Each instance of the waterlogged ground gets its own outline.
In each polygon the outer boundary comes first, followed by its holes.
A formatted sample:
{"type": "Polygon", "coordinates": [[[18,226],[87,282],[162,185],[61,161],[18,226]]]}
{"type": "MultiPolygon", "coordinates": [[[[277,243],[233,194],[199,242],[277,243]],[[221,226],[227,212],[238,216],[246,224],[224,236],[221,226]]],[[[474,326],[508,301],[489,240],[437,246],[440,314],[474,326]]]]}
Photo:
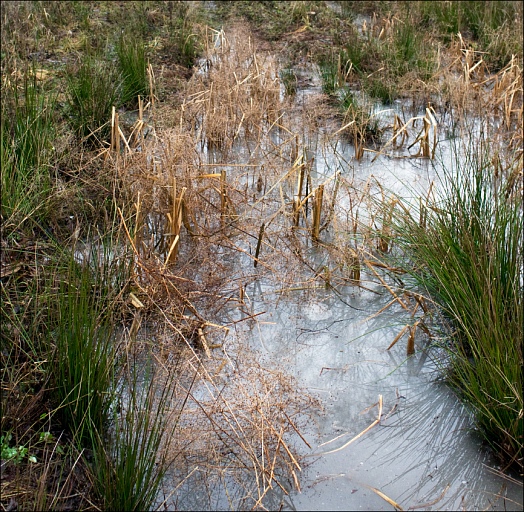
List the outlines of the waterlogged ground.
{"type": "Polygon", "coordinates": [[[344,449],[319,457],[305,472],[301,480],[302,490],[283,499],[285,510],[391,510],[391,506],[368,487],[378,489],[405,509],[464,510],[519,510],[522,488],[492,474],[497,466],[471,431],[471,419],[457,399],[442,382],[424,346],[418,348],[416,355],[406,358],[404,342],[385,350],[400,329],[404,313],[396,309],[370,320],[365,319],[384,304],[384,298],[359,289],[343,295],[343,299],[356,310],[329,293],[301,294],[279,301],[277,308],[270,306],[275,301],[262,291],[253,291],[254,308],[267,311],[267,322],[252,330],[253,342],[267,358],[267,364],[278,364],[289,369],[306,388],[319,396],[324,407],[323,413],[311,418],[302,433],[314,449],[310,450],[302,443],[303,453],[316,453],[336,450],[372,424],[377,417],[378,407],[367,409],[383,397],[382,421],[344,449]]]}
{"type": "MultiPolygon", "coordinates": [[[[175,375],[172,441],[159,451],[172,461],[154,507],[160,510],[523,510],[522,475],[504,476],[497,460],[477,436],[472,416],[445,382],[442,325],[404,290],[408,277],[388,274],[381,262],[392,245],[380,246],[388,237],[383,206],[396,204],[395,194],[418,207],[431,195],[446,190],[438,177],[453,164],[453,147],[484,134],[494,155],[503,160],[512,118],[520,68],[513,65],[491,82],[479,60],[482,54],[463,42],[439,62],[438,83],[416,85],[393,105],[374,104],[347,81],[343,98],[363,109],[378,141],[365,140],[362,159],[353,145],[355,134],[336,101],[323,93],[320,70],[309,62],[311,46],[322,40],[293,40],[307,28],[315,12],[306,13],[303,27],[283,35],[279,51],[267,52],[273,43],[263,42],[241,22],[227,22],[223,31],[206,30],[206,56],[181,82],[168,57],[149,79],[160,86],[158,97],[138,112],[119,110],[122,142],[104,156],[105,166],[113,166],[125,202],[132,197],[135,209],[118,209],[135,253],[131,292],[118,298],[130,301],[126,328],[118,331],[139,367],[140,389],[163,389],[166,374],[175,375]],[[313,241],[313,194],[296,209],[303,197],[324,190],[318,240],[313,241]],[[400,148],[391,142],[398,119],[406,123],[400,148]],[[436,158],[421,157],[423,127],[429,128],[426,150],[436,150],[436,158]],[[289,83],[289,53],[304,52],[294,56],[296,84],[289,83]],[[407,356],[409,325],[413,328],[415,354],[407,356]],[[472,112],[471,102],[482,117],[463,118],[455,112],[472,112]],[[453,92],[439,102],[439,84],[453,92]],[[297,85],[296,95],[289,97],[287,86],[297,85]],[[406,309],[394,300],[395,293],[405,301],[406,309]]],[[[78,262],[100,269],[130,257],[128,243],[106,253],[102,238],[79,239],[83,214],[67,223],[78,262]]],[[[61,62],[30,54],[54,67],[35,71],[38,82],[54,79],[61,62]]],[[[358,15],[354,22],[362,37],[373,37],[375,19],[358,15]]],[[[125,418],[132,403],[125,389],[113,410],[125,418]]],[[[57,53],[70,54],[83,30],[76,33],[57,53]]],[[[160,14],[149,7],[147,25],[160,14]]],[[[384,30],[392,30],[392,20],[384,20],[384,30]]],[[[63,498],[57,490],[52,503],[63,498]]],[[[158,48],[156,37],[149,49],[158,48]]],[[[211,10],[215,2],[203,2],[211,10]]]]}
{"type": "MultiPolygon", "coordinates": [[[[261,279],[246,287],[246,300],[250,314],[266,312],[255,320],[238,323],[235,331],[230,333],[226,346],[233,354],[246,344],[259,353],[263,366],[280,369],[296,377],[298,384],[320,399],[322,410],[307,418],[307,425],[301,432],[311,449],[296,435],[295,442],[304,458],[305,469],[300,477],[301,492],[292,489],[287,497],[277,488],[265,503],[269,509],[305,510],[391,510],[392,506],[372,488],[376,489],[405,509],[426,510],[522,510],[522,486],[496,474],[500,468],[474,433],[472,419],[458,399],[445,384],[432,358],[438,353],[425,336],[417,337],[415,356],[406,357],[406,336],[388,351],[387,347],[411,317],[399,306],[393,306],[377,316],[370,318],[391,300],[390,294],[376,285],[369,291],[354,287],[339,288],[340,295],[321,288],[277,293],[275,284],[261,279]],[[373,423],[377,417],[379,395],[383,402],[381,421],[347,447],[326,455],[314,455],[339,449],[373,423]]],[[[178,494],[177,507],[188,510],[198,508],[212,509],[243,508],[240,498],[231,500],[235,490],[229,488],[230,499],[219,483],[210,495],[209,490],[198,492],[198,481],[194,481],[178,494]]],[[[415,161],[402,160],[398,167],[391,160],[378,166],[359,164],[358,173],[373,169],[388,182],[417,175],[421,181],[427,179],[427,166],[415,161]]],[[[221,319],[224,324],[230,324],[246,316],[233,306],[221,319]]]]}
{"type": "MultiPolygon", "coordinates": [[[[268,509],[304,510],[392,510],[387,497],[406,510],[522,510],[522,486],[496,474],[500,468],[475,433],[471,416],[444,382],[432,358],[439,354],[427,336],[417,335],[415,356],[406,357],[406,335],[391,350],[386,350],[405,324],[414,322],[410,314],[397,305],[374,317],[391,299],[391,295],[378,284],[365,283],[369,290],[356,287],[337,287],[337,294],[319,284],[305,286],[308,290],[284,291],[274,280],[263,278],[254,276],[246,287],[244,313],[235,305],[223,309],[218,322],[233,326],[223,346],[233,356],[247,346],[258,354],[263,367],[280,370],[295,377],[298,385],[319,399],[322,408],[309,414],[301,433],[310,447],[296,435],[294,441],[304,459],[299,492],[288,482],[288,496],[277,488],[263,502],[268,509]],[[381,421],[348,446],[342,447],[377,420],[379,396],[383,404],[381,421]],[[240,321],[248,315],[258,315],[255,319],[240,321]]],[[[350,167],[355,179],[364,183],[372,172],[385,187],[409,195],[413,186],[427,187],[435,172],[428,160],[379,158],[373,165],[370,157],[350,167]]],[[[241,493],[230,479],[219,480],[212,486],[195,475],[177,490],[176,507],[186,510],[244,508],[241,493]]],[[[317,151],[315,157],[318,177],[336,168],[337,152],[349,160],[351,148],[342,149],[317,151]]],[[[252,274],[252,259],[237,255],[234,266],[252,274]]],[[[323,260],[322,251],[309,244],[308,254],[320,264],[323,260]]],[[[443,141],[441,157],[445,159],[446,149],[443,141]]]]}
{"type": "MultiPolygon", "coordinates": [[[[294,377],[299,392],[319,400],[301,416],[300,434],[293,435],[293,444],[302,457],[298,491],[289,474],[258,503],[268,509],[303,510],[391,510],[395,505],[405,510],[522,510],[522,485],[496,472],[501,468],[476,436],[471,416],[445,383],[434,359],[442,356],[433,341],[419,329],[415,338],[415,355],[406,356],[406,335],[387,351],[389,345],[407,324],[413,325],[421,313],[389,304],[393,296],[363,267],[360,286],[347,286],[332,254],[311,242],[307,229],[298,228],[302,258],[309,265],[290,264],[289,246],[295,238],[276,234],[289,231],[290,223],[277,210],[292,199],[297,178],[281,179],[293,164],[296,154],[280,170],[278,161],[297,135],[309,171],[312,189],[325,182],[328,200],[338,193],[332,222],[321,235],[321,240],[340,244],[357,214],[364,225],[372,213],[365,199],[366,188],[385,198],[391,192],[415,201],[426,194],[432,182],[437,191],[440,165],[450,163],[450,145],[458,136],[443,122],[438,129],[436,159],[416,158],[417,147],[377,156],[371,150],[356,162],[353,146],[336,135],[337,125],[325,119],[313,129],[302,118],[310,113],[310,100],[321,93],[318,76],[306,70],[294,103],[288,100],[289,115],[252,141],[240,138],[225,152],[200,146],[202,160],[227,171],[227,179],[250,200],[236,212],[241,220],[250,219],[250,236],[231,235],[229,242],[218,247],[215,257],[230,270],[223,278],[225,290],[210,321],[229,328],[227,335],[221,330],[219,348],[206,363],[219,381],[237,378],[230,368],[243,364],[241,354],[249,352],[260,367],[294,377]],[[253,265],[258,228],[265,221],[266,233],[258,268],[253,265]],[[314,277],[314,269],[327,271],[323,280],[314,277]],[[337,173],[344,184],[335,192],[337,173]],[[326,277],[333,270],[333,279],[326,277]]],[[[225,451],[223,464],[211,469],[189,459],[169,473],[159,502],[170,508],[219,510],[251,508],[257,496],[247,499],[246,489],[253,489],[260,475],[245,473],[237,479],[225,451]]],[[[377,115],[390,124],[394,111],[406,117],[401,103],[387,109],[376,106],[377,115]]],[[[204,401],[207,384],[196,385],[192,395],[204,401]]],[[[213,56],[212,65],[219,65],[220,57],[213,56]]],[[[424,115],[424,110],[406,116],[424,115]]]]}
{"type": "MultiPolygon", "coordinates": [[[[390,301],[390,295],[375,285],[371,291],[353,287],[342,289],[340,295],[324,289],[275,293],[275,284],[254,281],[245,291],[250,314],[265,312],[254,320],[239,322],[245,314],[234,307],[220,319],[226,324],[238,322],[227,338],[225,346],[232,356],[248,344],[259,356],[262,366],[283,371],[294,376],[298,384],[320,400],[322,409],[310,414],[301,433],[310,447],[296,435],[294,441],[303,456],[304,469],[300,477],[301,492],[297,492],[289,481],[289,495],[285,495],[275,486],[274,493],[266,497],[265,506],[270,509],[301,510],[393,510],[382,493],[406,510],[522,510],[522,486],[496,474],[500,467],[474,433],[472,418],[443,381],[432,357],[438,353],[425,336],[417,339],[415,356],[406,357],[405,337],[388,351],[388,346],[411,317],[399,306],[390,308],[376,317],[369,318],[390,301]],[[381,421],[344,449],[345,444],[373,424],[377,417],[379,396],[383,404],[381,421]]],[[[189,479],[177,492],[176,506],[183,510],[206,509],[243,509],[242,494],[231,480],[219,480],[212,486],[195,476],[189,479]]]]}

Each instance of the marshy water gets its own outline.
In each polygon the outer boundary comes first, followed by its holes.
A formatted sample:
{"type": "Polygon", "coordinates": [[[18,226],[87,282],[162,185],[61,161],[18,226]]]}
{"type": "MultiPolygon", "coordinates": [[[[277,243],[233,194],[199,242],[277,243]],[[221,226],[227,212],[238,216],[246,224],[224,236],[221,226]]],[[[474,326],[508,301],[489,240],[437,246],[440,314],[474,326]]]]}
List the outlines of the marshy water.
{"type": "MultiPolygon", "coordinates": [[[[385,350],[406,323],[414,323],[410,313],[398,306],[391,307],[379,315],[374,315],[390,302],[391,295],[379,285],[370,285],[370,291],[357,287],[337,287],[337,293],[318,285],[307,290],[283,291],[273,280],[255,277],[245,289],[246,314],[237,307],[225,308],[217,321],[236,326],[223,342],[232,359],[247,346],[258,354],[260,364],[293,376],[301,389],[318,398],[321,408],[309,410],[300,432],[305,441],[295,434],[293,438],[299,454],[307,456],[299,462],[305,467],[299,477],[301,491],[294,490],[291,478],[287,481],[287,496],[277,486],[265,497],[264,506],[269,509],[302,510],[391,510],[392,506],[370,488],[379,490],[405,509],[426,510],[518,510],[522,508],[522,485],[496,474],[500,468],[488,450],[475,435],[473,418],[445,383],[433,359],[439,352],[425,336],[417,336],[415,355],[406,356],[405,338],[390,349],[385,350]],[[382,421],[348,446],[336,452],[377,419],[379,395],[383,399],[382,421]],[[258,315],[251,320],[240,321],[249,314],[258,315]]],[[[246,481],[241,484],[225,477],[209,485],[208,477],[196,473],[176,491],[176,507],[183,510],[207,509],[214,510],[250,508],[251,501],[245,501],[246,481]]],[[[382,173],[391,165],[392,174],[382,176],[393,181],[422,173],[420,162],[403,160],[400,167],[391,162],[382,162],[382,173]]],[[[251,258],[237,257],[234,266],[252,268],[251,258]]],[[[377,165],[358,164],[360,174],[377,171],[377,165]]],[[[322,252],[311,246],[309,250],[321,264],[322,252]]],[[[429,168],[420,179],[427,182],[429,168]]],[[[322,155],[316,154],[317,162],[322,163],[322,155]]]]}
{"type": "MultiPolygon", "coordinates": [[[[168,474],[158,504],[168,508],[220,510],[259,507],[290,510],[388,510],[392,508],[439,510],[522,510],[522,485],[498,473],[497,463],[475,435],[473,419],[446,384],[435,360],[444,357],[433,338],[416,325],[430,326],[432,320],[398,282],[382,276],[374,248],[381,223],[372,196],[388,204],[393,194],[414,201],[438,188],[439,168],[450,163],[457,134],[447,140],[445,126],[433,127],[435,159],[417,157],[416,134],[428,109],[406,116],[420,118],[408,133],[413,149],[391,148],[383,156],[369,150],[358,160],[351,140],[339,134],[340,124],[322,112],[320,78],[311,70],[304,71],[295,99],[284,97],[275,57],[257,55],[248,36],[218,33],[215,48],[190,87],[180,123],[192,123],[188,153],[166,161],[167,150],[176,153],[184,135],[168,135],[147,158],[159,177],[171,167],[179,169],[185,189],[179,197],[173,184],[173,205],[187,197],[207,196],[204,206],[195,208],[183,225],[203,228],[213,249],[193,269],[192,279],[199,284],[212,279],[216,294],[201,313],[208,321],[198,334],[207,341],[202,382],[195,383],[179,429],[193,434],[192,447],[204,442],[200,450],[177,461],[168,474]],[[205,419],[213,424],[212,434],[222,447],[213,447],[213,464],[201,457],[207,448],[198,428],[205,419]],[[244,429],[256,427],[260,446],[243,444],[244,429]],[[286,468],[276,463],[278,451],[290,455],[286,468]],[[414,341],[415,353],[407,356],[406,339],[414,341]],[[315,238],[315,208],[322,208],[315,238]],[[271,436],[276,445],[270,453],[264,444],[271,436]],[[203,419],[195,420],[197,410],[208,407],[203,419]],[[207,180],[214,185],[190,188],[207,180]],[[276,421],[266,421],[266,414],[275,414],[276,421]],[[234,436],[239,446],[227,445],[234,436]],[[238,453],[248,454],[248,463],[238,453]]],[[[199,249],[198,243],[181,230],[182,219],[174,208],[168,223],[176,228],[176,240],[165,245],[168,261],[176,245],[178,261],[189,262],[199,249]]],[[[402,103],[389,108],[373,107],[371,112],[384,124],[392,124],[395,114],[406,118],[402,103]]],[[[145,223],[149,238],[158,246],[159,215],[152,213],[145,223]]]]}

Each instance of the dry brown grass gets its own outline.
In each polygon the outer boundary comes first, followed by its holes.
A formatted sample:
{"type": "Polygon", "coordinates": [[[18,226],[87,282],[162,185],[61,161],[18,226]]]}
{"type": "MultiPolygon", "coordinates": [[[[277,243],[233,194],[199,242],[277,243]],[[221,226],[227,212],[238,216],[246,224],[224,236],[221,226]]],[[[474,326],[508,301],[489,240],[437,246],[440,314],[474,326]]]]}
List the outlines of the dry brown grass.
{"type": "Polygon", "coordinates": [[[299,476],[304,464],[298,460],[296,443],[289,444],[290,434],[300,436],[300,429],[309,409],[319,405],[306,395],[282,371],[265,369],[256,361],[257,355],[248,351],[233,357],[224,349],[222,356],[206,362],[205,368],[196,357],[187,358],[187,365],[199,374],[198,392],[191,393],[191,399],[180,421],[173,455],[179,455],[178,465],[185,469],[181,472],[175,471],[172,476],[174,485],[193,468],[198,467],[198,472],[208,472],[210,479],[219,472],[226,481],[234,482],[243,489],[243,508],[263,508],[264,498],[269,490],[276,487],[289,492],[288,479],[299,489],[299,476]]]}
{"type": "MultiPolygon", "coordinates": [[[[177,253],[187,263],[190,249],[193,263],[198,258],[202,272],[208,259],[217,262],[216,253],[226,247],[243,253],[279,278],[283,277],[276,266],[267,266],[264,256],[272,253],[283,256],[287,266],[294,259],[288,248],[289,227],[296,226],[295,234],[310,232],[317,239],[333,212],[322,206],[317,191],[324,189],[332,211],[335,203],[331,195],[334,190],[334,182],[312,184],[311,178],[312,160],[308,160],[309,151],[304,134],[294,132],[291,125],[298,120],[284,111],[274,60],[271,56],[257,53],[245,32],[240,31],[231,36],[231,41],[221,36],[221,46],[212,49],[208,59],[212,65],[206,73],[196,74],[188,86],[188,98],[181,106],[174,127],[155,132],[140,144],[139,151],[122,136],[116,137],[111,158],[117,174],[126,182],[136,198],[130,239],[134,240],[141,267],[159,267],[163,273],[176,261],[177,253]],[[306,214],[313,204],[318,204],[312,222],[306,214]],[[117,151],[118,139],[122,140],[123,150],[117,151]],[[293,198],[296,194],[298,201],[293,209],[293,198]],[[264,237],[259,235],[264,223],[264,237]]],[[[314,131],[315,127],[304,125],[301,119],[298,125],[314,131]]],[[[142,125],[139,119],[134,133],[139,133],[142,125]]]]}
{"type": "Polygon", "coordinates": [[[505,67],[495,74],[490,73],[483,59],[482,53],[473,51],[459,35],[442,64],[441,68],[433,78],[435,85],[442,94],[442,102],[452,110],[454,116],[457,120],[466,119],[472,114],[480,118],[495,121],[490,127],[490,135],[494,137],[501,136],[512,144],[522,145],[522,120],[523,98],[522,69],[515,54],[505,67]]]}
{"type": "MultiPolygon", "coordinates": [[[[251,311],[244,287],[263,275],[284,289],[298,285],[310,286],[318,277],[315,272],[304,284],[302,275],[303,261],[295,256],[301,245],[320,235],[322,218],[327,219],[319,192],[325,184],[313,184],[304,136],[290,129],[295,118],[285,115],[274,57],[260,53],[242,30],[227,35],[219,34],[220,46],[212,45],[208,59],[212,66],[205,72],[196,74],[187,86],[187,98],[174,113],[176,121],[157,123],[153,105],[143,106],[129,136],[120,129],[117,113],[113,114],[113,141],[105,156],[106,164],[134,198],[133,207],[119,210],[134,252],[133,282],[129,300],[132,321],[127,335],[134,351],[148,348],[146,332],[156,331],[153,351],[158,362],[169,372],[174,361],[184,360],[183,373],[197,375],[196,386],[186,389],[192,399],[181,415],[173,455],[192,471],[197,465],[210,482],[217,473],[243,490],[243,503],[250,508],[263,508],[268,491],[276,486],[289,493],[288,479],[297,489],[302,465],[294,437],[300,441],[300,425],[308,409],[319,405],[281,371],[264,369],[246,346],[238,354],[228,352],[229,326],[217,323],[223,308],[236,305],[246,321],[256,321],[257,312],[251,311]],[[300,174],[304,182],[297,222],[293,224],[293,198],[300,174]],[[313,223],[304,213],[316,203],[313,223]]],[[[175,486],[187,475],[173,474],[175,486]]],[[[324,188],[334,190],[331,181],[324,188]]]]}

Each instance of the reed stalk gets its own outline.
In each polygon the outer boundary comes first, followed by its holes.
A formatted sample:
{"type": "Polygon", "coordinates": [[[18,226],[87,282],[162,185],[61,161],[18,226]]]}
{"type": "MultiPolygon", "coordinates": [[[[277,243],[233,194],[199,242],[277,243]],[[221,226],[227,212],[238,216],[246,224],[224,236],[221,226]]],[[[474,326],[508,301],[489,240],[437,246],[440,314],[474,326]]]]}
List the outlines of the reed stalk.
{"type": "Polygon", "coordinates": [[[259,231],[259,234],[255,253],[254,262],[254,267],[256,268],[258,264],[258,260],[262,242],[263,237],[265,228],[265,224],[263,222],[262,224],[259,231]]]}
{"type": "Polygon", "coordinates": [[[320,223],[322,208],[324,188],[324,185],[319,185],[315,193],[313,205],[312,235],[313,241],[318,241],[320,228],[320,223]]]}
{"type": "Polygon", "coordinates": [[[228,203],[227,202],[226,179],[226,171],[222,169],[220,176],[220,190],[221,210],[220,208],[221,216],[221,221],[222,227],[224,227],[225,219],[227,212],[227,207],[228,203]]]}

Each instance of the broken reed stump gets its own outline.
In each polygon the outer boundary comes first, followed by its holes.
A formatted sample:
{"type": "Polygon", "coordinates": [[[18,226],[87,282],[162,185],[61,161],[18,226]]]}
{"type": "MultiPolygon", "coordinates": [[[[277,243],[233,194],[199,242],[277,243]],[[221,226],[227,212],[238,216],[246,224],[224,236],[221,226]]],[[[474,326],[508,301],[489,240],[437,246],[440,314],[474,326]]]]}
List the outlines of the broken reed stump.
{"type": "Polygon", "coordinates": [[[415,345],[414,341],[415,339],[416,325],[414,325],[410,327],[409,334],[407,342],[407,355],[413,355],[415,352],[415,345]]]}
{"type": "Polygon", "coordinates": [[[299,223],[300,213],[300,209],[301,205],[300,196],[298,196],[293,199],[293,227],[298,227],[299,223]]]}
{"type": "Polygon", "coordinates": [[[407,343],[406,352],[407,356],[415,354],[415,337],[417,328],[420,324],[420,320],[418,320],[412,325],[408,324],[404,326],[391,343],[386,350],[390,350],[404,335],[407,331],[409,333],[407,343]]]}
{"type": "Polygon", "coordinates": [[[221,208],[221,222],[222,228],[224,225],[225,218],[227,211],[227,204],[226,181],[226,171],[222,169],[220,177],[220,186],[221,208]]]}
{"type": "Polygon", "coordinates": [[[364,154],[364,136],[359,128],[355,125],[353,128],[353,140],[355,151],[355,160],[361,160],[364,154]]]}
{"type": "Polygon", "coordinates": [[[265,227],[265,223],[262,223],[259,233],[256,250],[255,252],[254,267],[256,268],[258,263],[258,259],[260,251],[263,236],[265,227]]]}
{"type": "Polygon", "coordinates": [[[178,198],[177,195],[176,177],[173,177],[172,194],[172,211],[167,213],[170,229],[169,236],[171,236],[173,241],[172,242],[167,256],[165,262],[166,265],[175,262],[178,252],[180,234],[180,230],[183,220],[182,206],[183,198],[187,188],[183,187],[178,198]]]}
{"type": "Polygon", "coordinates": [[[382,221],[382,227],[377,246],[377,249],[384,254],[390,253],[391,248],[390,244],[392,240],[391,226],[393,213],[395,206],[398,202],[396,199],[392,199],[386,210],[384,211],[382,221]]]}
{"type": "Polygon", "coordinates": [[[304,178],[305,170],[305,166],[303,162],[300,166],[298,176],[297,191],[297,195],[300,202],[302,198],[302,191],[304,178]]]}
{"type": "Polygon", "coordinates": [[[305,170],[305,166],[302,162],[298,167],[298,173],[297,192],[296,196],[293,200],[293,226],[298,228],[300,216],[300,210],[302,206],[302,192],[304,180],[305,170]]]}
{"type": "Polygon", "coordinates": [[[324,185],[319,185],[315,193],[313,205],[313,213],[312,234],[312,238],[314,242],[318,241],[320,226],[320,221],[322,205],[323,197],[324,185]]]}
{"type": "Polygon", "coordinates": [[[359,256],[356,250],[350,248],[349,267],[349,277],[354,283],[358,285],[360,283],[361,265],[359,256]]]}

